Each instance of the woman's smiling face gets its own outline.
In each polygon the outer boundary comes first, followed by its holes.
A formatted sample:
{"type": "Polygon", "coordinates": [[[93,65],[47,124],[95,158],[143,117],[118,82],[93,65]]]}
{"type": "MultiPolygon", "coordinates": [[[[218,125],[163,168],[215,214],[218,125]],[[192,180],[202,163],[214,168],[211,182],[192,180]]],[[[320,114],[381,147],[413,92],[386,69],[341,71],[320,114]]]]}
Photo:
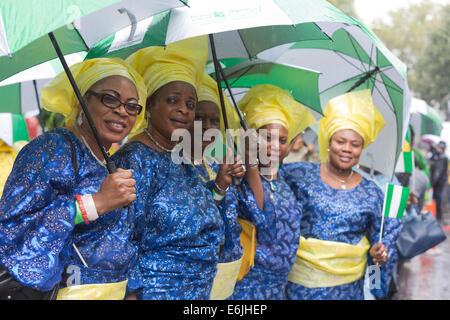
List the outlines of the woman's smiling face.
{"type": "Polygon", "coordinates": [[[189,129],[193,124],[197,102],[197,97],[195,88],[191,84],[180,81],[175,81],[167,84],[157,90],[148,101],[148,112],[150,112],[150,123],[152,128],[157,130],[161,135],[170,140],[174,130],[179,129],[189,129]]]}
{"type": "MultiPolygon", "coordinates": [[[[86,104],[101,139],[105,145],[109,145],[115,142],[120,142],[129,134],[135,123],[137,115],[130,115],[125,109],[124,105],[114,109],[105,106],[102,102],[100,97],[87,93],[85,96],[86,104]]],[[[90,87],[88,91],[92,91],[101,94],[108,94],[118,99],[122,102],[127,102],[138,103],[138,96],[136,88],[132,81],[122,76],[110,76],[99,81],[90,87]]],[[[87,126],[87,119],[83,119],[83,124],[87,126]]]]}
{"type": "Polygon", "coordinates": [[[344,130],[340,130],[334,133],[330,141],[329,148],[329,160],[332,165],[337,168],[343,170],[347,170],[351,168],[359,162],[359,159],[363,149],[364,142],[362,137],[356,132],[350,129],[346,129],[344,130]]]}

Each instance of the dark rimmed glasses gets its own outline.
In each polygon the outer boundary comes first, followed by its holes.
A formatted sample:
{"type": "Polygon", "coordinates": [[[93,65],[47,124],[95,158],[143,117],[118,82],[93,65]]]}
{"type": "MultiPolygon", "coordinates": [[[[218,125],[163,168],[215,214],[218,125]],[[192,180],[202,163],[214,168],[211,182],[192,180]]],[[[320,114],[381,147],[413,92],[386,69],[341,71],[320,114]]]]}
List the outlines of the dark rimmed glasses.
{"type": "Polygon", "coordinates": [[[140,104],[130,102],[124,103],[122,102],[117,98],[107,93],[99,93],[89,90],[85,93],[94,95],[95,97],[99,98],[102,103],[102,104],[111,109],[115,109],[120,107],[120,106],[124,105],[125,109],[128,114],[132,116],[136,116],[140,114],[143,110],[143,106],[139,105],[140,104]]]}

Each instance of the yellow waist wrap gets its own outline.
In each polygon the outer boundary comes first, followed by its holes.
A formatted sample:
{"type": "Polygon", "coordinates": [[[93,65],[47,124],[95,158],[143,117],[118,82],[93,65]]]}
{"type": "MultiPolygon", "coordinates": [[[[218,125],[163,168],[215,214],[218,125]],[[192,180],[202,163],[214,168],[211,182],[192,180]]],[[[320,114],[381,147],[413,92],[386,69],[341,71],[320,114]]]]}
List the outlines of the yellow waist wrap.
{"type": "Polygon", "coordinates": [[[238,260],[226,263],[219,263],[217,266],[217,272],[213,284],[210,296],[210,300],[224,300],[229,297],[233,294],[235,285],[241,266],[243,258],[242,257],[238,260]]]}
{"type": "Polygon", "coordinates": [[[127,280],[115,283],[88,284],[84,285],[76,285],[64,288],[58,291],[57,300],[123,300],[126,292],[127,280]]]}
{"type": "Polygon", "coordinates": [[[256,229],[254,225],[250,222],[244,219],[238,218],[237,221],[242,226],[242,231],[240,237],[240,241],[243,248],[243,253],[242,262],[237,281],[240,281],[249,271],[254,265],[254,259],[256,251],[257,244],[256,235],[256,229]]]}
{"type": "Polygon", "coordinates": [[[306,239],[301,236],[296,260],[289,274],[288,280],[309,288],[328,287],[336,286],[353,282],[364,276],[367,259],[367,252],[370,248],[370,244],[365,235],[357,245],[351,245],[346,243],[322,240],[311,238],[306,239]]]}

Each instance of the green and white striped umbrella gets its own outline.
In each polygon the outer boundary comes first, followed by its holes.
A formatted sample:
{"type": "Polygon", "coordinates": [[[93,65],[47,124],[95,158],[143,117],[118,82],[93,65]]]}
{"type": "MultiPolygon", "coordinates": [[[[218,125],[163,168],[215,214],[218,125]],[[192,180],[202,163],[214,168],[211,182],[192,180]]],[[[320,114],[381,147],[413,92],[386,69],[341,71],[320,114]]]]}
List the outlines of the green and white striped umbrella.
{"type": "Polygon", "coordinates": [[[326,35],[314,23],[320,21],[344,24],[353,24],[353,20],[324,0],[227,0],[189,0],[189,7],[175,8],[141,21],[137,23],[134,29],[130,27],[121,30],[97,43],[89,52],[87,59],[106,56],[117,57],[126,57],[138,49],[150,46],[163,46],[173,42],[205,34],[214,34],[218,58],[252,58],[258,53],[266,49],[289,42],[307,40],[327,39],[326,35]]]}
{"type": "Polygon", "coordinates": [[[18,114],[4,113],[0,113],[0,140],[4,141],[7,144],[12,147],[15,142],[20,141],[29,141],[29,135],[26,123],[23,115],[18,114]]]}
{"type": "MultiPolygon", "coordinates": [[[[54,59],[19,73],[1,82],[0,83],[0,97],[3,97],[0,101],[0,112],[8,112],[16,114],[22,114],[26,117],[36,116],[40,111],[40,93],[43,86],[52,78],[61,72],[63,69],[59,59],[54,59]]],[[[69,66],[84,59],[86,53],[67,55],[65,58],[69,66]]]]}
{"type": "Polygon", "coordinates": [[[410,123],[413,128],[415,135],[419,137],[424,135],[429,134],[440,136],[441,132],[443,128],[443,123],[438,113],[430,106],[423,100],[412,97],[410,113],[411,111],[410,123]]]}
{"type": "Polygon", "coordinates": [[[320,72],[319,87],[322,109],[330,99],[350,91],[368,89],[372,90],[372,99],[386,121],[386,125],[379,135],[376,141],[363,151],[360,162],[361,164],[379,171],[390,177],[394,171],[396,161],[401,151],[409,120],[409,110],[411,97],[406,78],[406,66],[388,50],[380,40],[373,33],[357,20],[353,19],[355,24],[343,27],[335,24],[316,23],[329,36],[329,40],[319,41],[304,41],[296,43],[291,43],[267,50],[258,55],[259,58],[283,64],[294,65],[315,70],[320,72]]]}
{"type": "Polygon", "coordinates": [[[175,0],[98,0],[94,1],[88,0],[1,0],[0,5],[0,81],[10,77],[19,72],[53,59],[57,56],[47,33],[53,32],[59,44],[64,55],[79,52],[87,51],[97,42],[129,25],[133,29],[139,21],[171,8],[187,5],[187,1],[175,0]]]}

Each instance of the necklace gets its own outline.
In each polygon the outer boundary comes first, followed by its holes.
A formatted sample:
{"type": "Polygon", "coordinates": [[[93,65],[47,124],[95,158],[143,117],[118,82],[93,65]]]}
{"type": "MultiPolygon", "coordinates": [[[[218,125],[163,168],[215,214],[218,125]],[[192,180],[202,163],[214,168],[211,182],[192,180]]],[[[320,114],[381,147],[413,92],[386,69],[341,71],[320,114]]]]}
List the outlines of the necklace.
{"type": "Polygon", "coordinates": [[[146,127],[144,130],[145,132],[151,140],[157,147],[166,152],[172,152],[172,149],[168,149],[160,145],[153,137],[147,129],[146,127]]]}
{"type": "Polygon", "coordinates": [[[341,187],[341,189],[347,189],[346,183],[350,180],[352,176],[354,171],[352,170],[348,177],[345,179],[341,179],[337,177],[328,169],[328,165],[326,165],[327,170],[328,172],[331,176],[342,184],[341,187]]]}
{"type": "MultiPolygon", "coordinates": [[[[94,157],[102,166],[106,167],[106,160],[101,161],[95,154],[92,150],[89,144],[82,133],[81,132],[81,131],[76,124],[75,126],[74,126],[78,133],[81,137],[83,141],[83,142],[94,157]]],[[[106,152],[108,156],[109,156],[109,152],[106,152]]]]}
{"type": "Polygon", "coordinates": [[[259,175],[270,184],[270,188],[272,192],[277,192],[277,187],[274,183],[273,178],[273,174],[272,174],[270,179],[265,177],[264,175],[259,175]]]}

